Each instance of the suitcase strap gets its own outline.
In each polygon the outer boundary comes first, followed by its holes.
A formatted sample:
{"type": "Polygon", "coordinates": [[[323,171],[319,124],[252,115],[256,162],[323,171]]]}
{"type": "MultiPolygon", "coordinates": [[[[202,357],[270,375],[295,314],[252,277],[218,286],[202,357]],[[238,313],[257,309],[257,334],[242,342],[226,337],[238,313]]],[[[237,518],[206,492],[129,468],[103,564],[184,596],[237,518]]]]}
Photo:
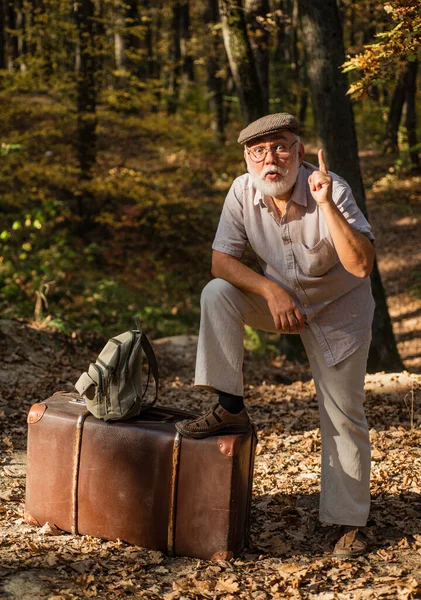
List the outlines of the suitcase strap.
{"type": "MultiPolygon", "coordinates": [[[[174,440],[172,458],[172,466],[170,490],[169,516],[168,523],[167,546],[169,556],[175,556],[175,530],[178,481],[180,458],[182,436],[177,430],[174,440]]],[[[78,488],[80,465],[81,448],[84,424],[87,417],[91,414],[90,411],[85,411],[79,416],[76,426],[76,433],[74,442],[73,463],[72,494],[72,522],[71,531],[73,535],[78,535],[78,488]]]]}
{"type": "Polygon", "coordinates": [[[76,428],[76,433],[74,442],[73,463],[72,495],[72,526],[71,531],[73,535],[78,535],[78,487],[80,463],[80,455],[84,422],[91,413],[86,411],[80,415],[77,421],[76,428]]]}
{"type": "Polygon", "coordinates": [[[177,430],[176,432],[173,445],[172,462],[172,468],[170,490],[170,496],[169,513],[168,526],[167,547],[169,556],[175,556],[175,533],[176,511],[178,480],[182,436],[177,430]]]}

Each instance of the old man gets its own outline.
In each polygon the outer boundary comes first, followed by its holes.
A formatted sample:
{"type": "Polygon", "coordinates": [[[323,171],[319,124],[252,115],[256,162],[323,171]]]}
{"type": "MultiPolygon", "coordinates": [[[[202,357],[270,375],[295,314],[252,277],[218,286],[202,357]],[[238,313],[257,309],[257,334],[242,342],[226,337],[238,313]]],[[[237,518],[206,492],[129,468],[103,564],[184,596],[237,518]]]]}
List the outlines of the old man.
{"type": "Polygon", "coordinates": [[[353,556],[365,552],[366,541],[361,529],[366,525],[370,504],[370,446],[368,429],[363,407],[364,383],[374,307],[369,278],[373,265],[375,253],[370,225],[359,209],[347,182],[327,169],[322,150],[318,153],[319,167],[314,166],[305,161],[297,120],[288,113],[277,113],[258,119],[242,130],[237,141],[243,146],[247,172],[234,181],[226,198],[213,245],[212,268],[213,280],[202,290],[201,319],[196,368],[195,385],[207,388],[219,394],[218,402],[202,418],[178,423],[177,428],[183,435],[198,438],[224,433],[245,431],[251,426],[243,400],[243,358],[244,324],[266,331],[301,335],[316,386],[320,415],[322,446],[322,469],[319,519],[323,523],[342,526],[333,553],[338,556],[353,556]],[[240,262],[248,243],[253,248],[261,265],[262,275],[240,262]]]}

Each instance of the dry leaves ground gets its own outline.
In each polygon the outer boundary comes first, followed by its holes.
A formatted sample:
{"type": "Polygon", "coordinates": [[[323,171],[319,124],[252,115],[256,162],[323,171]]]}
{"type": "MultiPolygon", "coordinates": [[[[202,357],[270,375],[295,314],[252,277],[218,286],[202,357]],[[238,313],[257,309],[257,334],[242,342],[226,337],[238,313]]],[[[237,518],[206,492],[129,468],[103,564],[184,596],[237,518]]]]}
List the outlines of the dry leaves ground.
{"type": "MultiPolygon", "coordinates": [[[[95,351],[70,340],[32,329],[18,322],[0,321],[2,334],[1,357],[3,363],[1,413],[2,471],[0,519],[1,528],[0,555],[1,597],[21,599],[48,598],[52,600],[93,597],[106,598],[140,597],[172,599],[193,598],[315,598],[319,599],[414,598],[421,596],[421,414],[418,409],[421,376],[406,374],[368,376],[367,382],[367,409],[373,445],[372,510],[368,530],[372,550],[367,556],[347,561],[330,558],[326,530],[318,525],[317,516],[320,464],[320,443],[314,386],[306,367],[286,363],[279,356],[270,362],[250,356],[246,359],[247,401],[259,431],[253,499],[250,549],[233,562],[210,563],[202,560],[180,558],[170,559],[162,554],[125,544],[63,534],[52,527],[37,529],[23,522],[26,412],[32,402],[45,398],[52,390],[68,388],[95,351]],[[413,392],[415,402],[414,425],[410,427],[410,407],[413,392]]],[[[201,410],[209,403],[209,394],[191,389],[195,337],[165,339],[156,345],[163,373],[162,390],[166,403],[201,410]]]]}
{"type": "MultiPolygon", "coordinates": [[[[293,598],[326,600],[399,599],[421,598],[421,413],[420,409],[421,353],[421,294],[416,294],[420,274],[419,223],[420,213],[416,198],[421,182],[400,183],[400,213],[390,195],[390,182],[382,180],[369,195],[371,218],[377,236],[380,262],[400,351],[411,373],[368,375],[366,408],[372,438],[372,509],[368,526],[370,550],[366,556],[351,560],[340,560],[330,557],[325,528],[319,526],[317,518],[320,465],[320,440],[314,387],[306,366],[288,363],[281,357],[246,356],[247,403],[259,430],[253,498],[250,548],[234,561],[211,563],[201,560],[181,558],[170,559],[159,552],[150,551],[120,542],[105,542],[94,538],[65,535],[51,527],[37,529],[23,522],[26,427],[26,414],[31,404],[47,397],[56,389],[72,389],[72,384],[98,349],[15,321],[0,321],[0,441],[1,445],[0,516],[0,597],[22,600],[40,598],[63,600],[78,598],[147,598],[168,600],[202,598],[245,598],[255,600],[293,598]]],[[[209,405],[209,394],[192,389],[195,337],[164,340],[156,345],[162,373],[162,396],[164,403],[200,410],[209,405]]]]}

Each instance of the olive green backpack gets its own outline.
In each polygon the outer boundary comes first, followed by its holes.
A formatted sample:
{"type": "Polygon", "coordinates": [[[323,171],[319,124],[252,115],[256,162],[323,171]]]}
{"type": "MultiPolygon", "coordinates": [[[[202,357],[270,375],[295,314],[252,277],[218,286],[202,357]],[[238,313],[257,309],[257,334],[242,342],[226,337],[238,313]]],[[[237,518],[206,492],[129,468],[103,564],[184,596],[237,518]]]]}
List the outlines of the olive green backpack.
{"type": "Polygon", "coordinates": [[[153,406],[158,398],[159,373],[155,354],[149,341],[143,332],[139,317],[135,317],[136,329],[127,331],[109,340],[98,356],[95,363],[91,363],[87,371],[82,374],[75,385],[77,391],[85,401],[87,409],[97,418],[105,420],[121,420],[128,419],[153,406]],[[147,402],[143,402],[149,383],[151,370],[155,381],[155,397],[147,402]],[[143,387],[143,362],[145,356],[149,365],[146,385],[143,387]]]}

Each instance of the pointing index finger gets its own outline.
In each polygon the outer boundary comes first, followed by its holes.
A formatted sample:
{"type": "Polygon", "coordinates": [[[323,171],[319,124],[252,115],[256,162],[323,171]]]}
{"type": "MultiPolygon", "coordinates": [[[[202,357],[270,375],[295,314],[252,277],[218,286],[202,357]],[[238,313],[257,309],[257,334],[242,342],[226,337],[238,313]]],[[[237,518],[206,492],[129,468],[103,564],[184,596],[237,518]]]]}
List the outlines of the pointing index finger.
{"type": "Polygon", "coordinates": [[[322,149],[321,148],[318,152],[319,168],[319,170],[323,173],[327,174],[328,172],[326,164],[324,158],[324,154],[322,149]]]}

